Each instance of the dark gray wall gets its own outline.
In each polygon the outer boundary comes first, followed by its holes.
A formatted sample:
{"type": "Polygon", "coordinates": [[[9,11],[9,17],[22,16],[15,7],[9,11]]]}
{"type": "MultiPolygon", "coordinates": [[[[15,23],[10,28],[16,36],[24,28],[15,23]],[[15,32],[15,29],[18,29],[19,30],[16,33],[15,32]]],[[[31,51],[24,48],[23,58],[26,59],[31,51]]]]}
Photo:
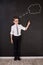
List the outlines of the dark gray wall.
{"type": "MultiPolygon", "coordinates": [[[[20,0],[0,0],[0,56],[13,56],[13,50],[14,52],[13,47],[13,46],[10,42],[10,28],[12,24],[12,20],[13,16],[19,16],[26,12],[27,11],[27,7],[31,4],[35,3],[39,3],[41,6],[41,7],[43,7],[43,3],[42,2],[41,0],[35,0],[37,1],[33,0],[22,0],[24,1],[20,0]]],[[[25,26],[26,26],[28,18],[29,19],[31,20],[31,24],[29,28],[26,32],[22,31],[22,37],[21,50],[21,56],[43,56],[43,8],[41,9],[41,13],[40,14],[36,14],[32,15],[30,14],[26,15],[20,19],[20,23],[25,26]]]]}

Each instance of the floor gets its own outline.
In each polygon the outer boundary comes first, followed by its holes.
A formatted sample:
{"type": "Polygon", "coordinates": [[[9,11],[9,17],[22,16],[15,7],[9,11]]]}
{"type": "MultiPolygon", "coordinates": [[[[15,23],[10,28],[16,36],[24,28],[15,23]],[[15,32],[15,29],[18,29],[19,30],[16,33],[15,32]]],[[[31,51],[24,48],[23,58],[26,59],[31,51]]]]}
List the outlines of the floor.
{"type": "Polygon", "coordinates": [[[0,65],[43,65],[43,59],[22,59],[19,61],[17,61],[19,60],[15,61],[12,59],[0,59],[0,65]]]}

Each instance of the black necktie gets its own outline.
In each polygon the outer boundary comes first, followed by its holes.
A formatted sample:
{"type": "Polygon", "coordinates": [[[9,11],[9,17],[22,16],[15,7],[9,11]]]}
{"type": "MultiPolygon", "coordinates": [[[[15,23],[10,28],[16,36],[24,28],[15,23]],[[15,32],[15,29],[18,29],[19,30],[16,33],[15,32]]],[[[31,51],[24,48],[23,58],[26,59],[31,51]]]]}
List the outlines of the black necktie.
{"type": "Polygon", "coordinates": [[[18,27],[18,25],[16,26],[17,30],[17,36],[19,34],[18,27]]]}

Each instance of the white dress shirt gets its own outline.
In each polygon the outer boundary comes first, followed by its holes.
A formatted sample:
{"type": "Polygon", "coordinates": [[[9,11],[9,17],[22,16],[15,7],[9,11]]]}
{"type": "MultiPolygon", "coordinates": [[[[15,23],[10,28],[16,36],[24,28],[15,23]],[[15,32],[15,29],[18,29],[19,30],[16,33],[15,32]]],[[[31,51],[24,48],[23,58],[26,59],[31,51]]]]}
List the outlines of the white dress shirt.
{"type": "Polygon", "coordinates": [[[17,33],[16,25],[17,26],[16,24],[12,25],[11,28],[10,34],[11,34],[15,36],[20,36],[21,34],[21,30],[25,30],[26,28],[20,24],[18,24],[18,34],[17,33]]]}

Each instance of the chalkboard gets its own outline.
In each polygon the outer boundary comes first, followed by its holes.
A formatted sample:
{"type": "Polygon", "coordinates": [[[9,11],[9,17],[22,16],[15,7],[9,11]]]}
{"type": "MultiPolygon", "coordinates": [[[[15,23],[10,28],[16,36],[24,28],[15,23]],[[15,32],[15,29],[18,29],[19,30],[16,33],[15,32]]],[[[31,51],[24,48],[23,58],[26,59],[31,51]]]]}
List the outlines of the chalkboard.
{"type": "Polygon", "coordinates": [[[0,0],[0,56],[14,56],[13,52],[14,54],[14,50],[13,46],[10,41],[10,35],[11,25],[13,24],[12,20],[13,22],[13,17],[16,16],[18,16],[20,18],[20,22],[23,26],[27,26],[26,25],[29,19],[31,23],[31,24],[28,30],[24,32],[23,30],[22,32],[22,36],[21,49],[21,56],[43,56],[43,36],[42,38],[43,32],[43,24],[42,26],[43,22],[43,7],[42,9],[43,5],[43,4],[41,0],[37,1],[39,0],[34,1],[36,0],[22,0],[24,1],[20,0],[0,0]]]}

